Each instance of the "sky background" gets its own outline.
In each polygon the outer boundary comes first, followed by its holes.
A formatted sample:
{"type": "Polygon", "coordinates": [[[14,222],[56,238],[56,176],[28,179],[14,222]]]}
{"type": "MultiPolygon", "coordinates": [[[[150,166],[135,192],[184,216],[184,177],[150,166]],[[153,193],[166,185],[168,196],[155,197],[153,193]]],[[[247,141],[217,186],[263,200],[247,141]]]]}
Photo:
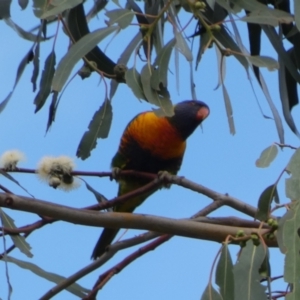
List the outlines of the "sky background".
{"type": "MultiPolygon", "coordinates": [[[[258,169],[254,163],[264,148],[279,141],[274,122],[262,117],[246,73],[233,56],[226,59],[226,86],[232,102],[236,132],[234,136],[230,135],[221,88],[215,90],[218,80],[215,48],[211,48],[205,53],[194,77],[198,99],[208,103],[211,112],[209,117],[199,129],[189,138],[187,150],[179,174],[221,193],[227,193],[252,205],[256,205],[261,192],[275,181],[293,153],[291,149],[283,149],[270,167],[266,169],[258,169]]],[[[86,161],[76,159],[76,148],[94,113],[103,102],[105,95],[104,85],[96,74],[83,81],[77,75],[65,91],[58,109],[55,122],[49,132],[45,135],[50,98],[41,111],[34,115],[34,95],[30,81],[33,67],[31,63],[26,69],[9,103],[0,116],[0,154],[13,148],[24,152],[27,158],[21,167],[35,168],[42,157],[65,155],[75,158],[76,170],[93,171],[109,171],[111,159],[117,150],[121,135],[127,123],[138,113],[153,108],[150,104],[137,100],[127,85],[120,85],[112,101],[113,109],[113,122],[108,139],[98,141],[98,146],[86,161]]],[[[99,295],[99,299],[189,299],[199,299],[207,283],[211,266],[220,244],[175,236],[167,243],[137,260],[109,281],[99,295]]],[[[33,258],[29,259],[16,249],[9,255],[38,265],[45,270],[68,277],[91,262],[90,255],[102,229],[57,222],[34,232],[27,240],[32,248],[33,258]]],[[[211,202],[207,197],[177,186],[172,186],[171,190],[160,190],[135,211],[137,212],[173,218],[187,218],[211,202]]],[[[0,90],[0,101],[6,97],[13,87],[17,68],[21,60],[31,47],[32,43],[22,39],[5,23],[1,21],[0,90]]],[[[97,203],[94,197],[83,185],[78,189],[68,193],[50,188],[34,175],[14,174],[12,175],[37,198],[73,207],[83,207],[97,203]]],[[[11,299],[37,299],[55,284],[9,263],[8,268],[10,280],[14,290],[11,299]]],[[[180,56],[180,91],[176,90],[174,59],[172,54],[169,75],[169,89],[173,103],[191,99],[188,65],[184,57],[180,56]]],[[[125,47],[138,30],[137,26],[131,26],[114,39],[106,51],[108,55],[116,61],[125,47]]],[[[17,2],[13,1],[11,11],[12,19],[27,31],[40,22],[32,16],[31,2],[25,11],[21,11],[17,2]]],[[[111,261],[78,282],[83,286],[90,289],[99,275],[134,251],[132,248],[118,253],[111,261]]],[[[117,183],[105,178],[86,178],[89,184],[110,199],[117,195],[117,183]]],[[[274,102],[282,117],[277,81],[278,73],[262,70],[274,102]]],[[[33,214],[4,210],[13,218],[18,226],[23,226],[40,219],[33,214]]],[[[282,274],[283,256],[275,248],[271,253],[273,277],[282,274]]],[[[67,50],[68,40],[60,30],[56,47],[57,63],[67,50]]],[[[7,299],[8,291],[5,273],[5,266],[3,261],[0,265],[0,298],[7,299]]],[[[251,76],[257,97],[265,114],[271,116],[270,109],[252,74],[251,76]]],[[[50,53],[53,40],[41,44],[40,67],[42,70],[45,58],[50,53]]],[[[17,186],[1,176],[0,183],[17,194],[28,196],[17,186]]],[[[298,146],[299,140],[284,123],[286,143],[298,146]]],[[[90,23],[91,29],[106,27],[102,13],[90,23]]],[[[211,216],[242,216],[231,209],[222,208],[211,216]]],[[[276,54],[264,37],[262,54],[277,58],[276,54]]],[[[245,23],[237,22],[244,44],[248,49],[248,38],[245,23]]],[[[282,203],[288,202],[284,190],[284,175],[279,184],[279,195],[282,203]]],[[[68,292],[61,292],[55,299],[75,299],[76,297],[68,292]]],[[[295,107],[292,113],[299,128],[299,107],[295,107]]],[[[230,246],[234,262],[240,247],[230,246]]],[[[134,237],[140,231],[128,230],[124,238],[134,237]]],[[[195,21],[186,30],[186,35],[192,35],[195,21]]],[[[195,40],[193,54],[197,54],[198,40],[195,40]]],[[[183,26],[188,20],[188,15],[183,13],[183,26]]],[[[54,33],[56,26],[50,26],[49,35],[54,33]]],[[[111,2],[106,9],[118,8],[111,2]]],[[[165,42],[173,37],[170,30],[165,42]]],[[[81,61],[72,72],[79,70],[81,61]]],[[[6,237],[7,247],[12,242],[6,237]]],[[[132,58],[127,67],[133,67],[132,58]]]]}

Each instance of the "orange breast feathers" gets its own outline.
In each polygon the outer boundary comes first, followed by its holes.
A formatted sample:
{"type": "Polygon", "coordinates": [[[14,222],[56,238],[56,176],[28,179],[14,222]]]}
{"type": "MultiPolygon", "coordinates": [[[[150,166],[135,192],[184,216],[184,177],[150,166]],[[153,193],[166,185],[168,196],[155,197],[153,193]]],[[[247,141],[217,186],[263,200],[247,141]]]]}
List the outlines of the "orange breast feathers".
{"type": "Polygon", "coordinates": [[[159,117],[153,112],[145,112],[140,114],[135,118],[131,122],[128,126],[123,135],[121,144],[126,144],[132,139],[139,144],[139,146],[143,149],[149,150],[152,155],[158,157],[162,159],[169,159],[183,156],[186,146],[186,142],[182,138],[179,133],[173,125],[164,117],[159,117]]]}

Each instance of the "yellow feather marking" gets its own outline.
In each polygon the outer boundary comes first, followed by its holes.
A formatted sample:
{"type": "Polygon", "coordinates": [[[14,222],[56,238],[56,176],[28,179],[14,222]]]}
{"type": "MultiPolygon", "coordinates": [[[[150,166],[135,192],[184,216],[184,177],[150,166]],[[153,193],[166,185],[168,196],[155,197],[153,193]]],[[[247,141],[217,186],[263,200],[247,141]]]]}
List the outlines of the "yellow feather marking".
{"type": "Polygon", "coordinates": [[[182,140],[178,132],[169,122],[165,117],[160,117],[156,116],[154,112],[147,112],[139,115],[130,123],[123,137],[126,141],[128,137],[132,137],[143,149],[147,149],[155,156],[159,157],[163,159],[169,159],[183,156],[186,146],[186,142],[182,140]]]}

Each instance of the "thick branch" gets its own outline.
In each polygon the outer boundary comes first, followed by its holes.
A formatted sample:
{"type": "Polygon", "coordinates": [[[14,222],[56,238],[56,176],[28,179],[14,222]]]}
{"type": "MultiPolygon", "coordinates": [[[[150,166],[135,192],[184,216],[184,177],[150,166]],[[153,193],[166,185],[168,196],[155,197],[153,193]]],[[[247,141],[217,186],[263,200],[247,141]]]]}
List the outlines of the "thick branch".
{"type": "MultiPolygon", "coordinates": [[[[78,224],[89,226],[113,228],[130,228],[148,230],[163,233],[214,241],[221,242],[229,235],[234,236],[239,229],[243,229],[246,235],[259,231],[255,228],[241,228],[229,226],[199,223],[191,220],[178,220],[167,218],[146,215],[110,212],[104,213],[77,209],[40,200],[26,197],[22,197],[0,193],[0,206],[3,207],[34,213],[51,217],[68,222],[78,224]]],[[[278,246],[274,240],[266,243],[270,246],[278,246]]],[[[268,231],[263,229],[259,232],[263,234],[268,231]]]]}

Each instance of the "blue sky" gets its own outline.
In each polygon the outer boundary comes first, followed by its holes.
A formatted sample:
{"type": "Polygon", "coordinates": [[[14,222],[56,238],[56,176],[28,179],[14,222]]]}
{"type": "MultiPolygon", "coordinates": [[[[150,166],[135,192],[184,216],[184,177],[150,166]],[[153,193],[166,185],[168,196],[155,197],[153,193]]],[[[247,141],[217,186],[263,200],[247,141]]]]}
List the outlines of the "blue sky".
{"type": "MultiPolygon", "coordinates": [[[[180,175],[222,193],[227,193],[255,206],[262,191],[275,181],[293,153],[291,149],[283,149],[269,169],[259,169],[254,165],[262,150],[278,140],[274,121],[266,119],[261,115],[245,71],[233,57],[226,59],[226,85],[232,102],[236,132],[234,136],[230,135],[221,88],[214,90],[218,80],[215,49],[209,49],[204,55],[195,75],[197,97],[209,105],[211,114],[202,127],[190,137],[180,175]]],[[[42,157],[48,155],[67,155],[74,158],[78,170],[93,171],[107,171],[110,167],[110,161],[117,149],[120,137],[127,123],[139,112],[151,109],[151,105],[138,101],[126,85],[120,85],[113,101],[113,124],[108,138],[100,141],[89,159],[81,162],[75,155],[78,144],[94,113],[104,101],[104,86],[96,74],[83,81],[76,76],[63,95],[55,121],[49,133],[45,135],[49,103],[38,113],[34,114],[32,86],[30,82],[33,65],[29,65],[4,112],[0,116],[0,153],[12,149],[18,149],[26,153],[27,161],[20,166],[34,169],[42,157]]],[[[198,299],[205,287],[213,260],[220,246],[216,243],[179,237],[175,238],[139,259],[109,281],[98,297],[105,299],[141,299],[154,299],[198,299]]],[[[33,233],[28,239],[34,257],[30,260],[17,250],[10,253],[14,257],[37,264],[44,269],[67,277],[90,263],[90,255],[102,229],[85,227],[61,222],[57,222],[33,233]]],[[[147,200],[136,212],[175,218],[187,218],[211,202],[209,198],[173,185],[170,190],[161,190],[147,200]]],[[[18,64],[31,46],[30,42],[23,40],[3,22],[0,22],[2,41],[0,80],[1,84],[0,101],[10,92],[13,85],[18,64]]],[[[33,175],[13,174],[36,198],[73,207],[82,207],[96,203],[93,195],[82,186],[77,190],[68,193],[50,188],[33,175]]],[[[43,295],[53,284],[9,263],[9,277],[14,290],[12,299],[35,299],[43,295]]],[[[169,89],[173,103],[191,98],[188,65],[183,57],[180,58],[180,90],[178,95],[176,90],[174,70],[174,58],[172,55],[170,68],[173,74],[169,73],[169,89]]],[[[137,32],[135,27],[116,37],[106,52],[117,61],[123,48],[137,32]]],[[[131,248],[117,255],[100,269],[79,281],[85,288],[91,288],[99,275],[131,253],[131,248]]],[[[110,199],[117,194],[117,184],[105,178],[85,178],[93,187],[110,199]]],[[[14,1],[11,12],[13,20],[25,29],[29,29],[39,21],[31,19],[31,6],[22,12],[14,1]]],[[[277,72],[262,71],[273,99],[282,117],[278,88],[277,72]]],[[[15,221],[18,226],[29,224],[38,219],[34,214],[5,210],[15,221]]],[[[271,259],[277,263],[272,268],[273,276],[282,274],[283,257],[276,248],[271,251],[271,259]]],[[[68,45],[66,37],[60,32],[56,49],[58,61],[66,52],[68,45]]],[[[268,105],[252,75],[255,91],[265,114],[271,116],[268,105]]],[[[4,263],[0,264],[1,298],[6,299],[7,293],[4,263]]],[[[17,194],[26,195],[20,188],[2,177],[0,183],[17,194]]],[[[299,142],[284,123],[286,143],[297,146],[299,142]]],[[[41,46],[41,69],[45,58],[50,52],[52,44],[51,40],[41,46]]],[[[230,209],[222,208],[212,216],[242,216],[230,209]]],[[[264,40],[262,54],[277,57],[270,45],[264,40]]],[[[238,22],[244,44],[248,47],[246,24],[238,22]]],[[[288,202],[284,190],[285,175],[279,185],[281,202],[288,202]]],[[[91,22],[91,28],[104,27],[102,14],[91,22]]],[[[71,293],[63,292],[54,299],[76,299],[71,293]]],[[[235,246],[231,246],[233,262],[239,249],[235,246]]],[[[126,233],[126,239],[140,232],[131,230],[126,233]]],[[[298,127],[297,117],[300,111],[297,106],[293,112],[298,127]]],[[[186,31],[187,35],[192,34],[194,27],[190,25],[186,31]]],[[[115,8],[112,2],[107,8],[115,8]]],[[[198,41],[194,42],[194,50],[198,45],[198,41]]],[[[80,69],[81,61],[75,69],[80,69]]],[[[134,63],[131,59],[129,67],[134,63]]],[[[11,239],[7,237],[8,245],[11,239]]],[[[54,33],[55,27],[50,28],[54,33]]]]}

